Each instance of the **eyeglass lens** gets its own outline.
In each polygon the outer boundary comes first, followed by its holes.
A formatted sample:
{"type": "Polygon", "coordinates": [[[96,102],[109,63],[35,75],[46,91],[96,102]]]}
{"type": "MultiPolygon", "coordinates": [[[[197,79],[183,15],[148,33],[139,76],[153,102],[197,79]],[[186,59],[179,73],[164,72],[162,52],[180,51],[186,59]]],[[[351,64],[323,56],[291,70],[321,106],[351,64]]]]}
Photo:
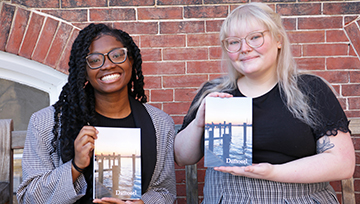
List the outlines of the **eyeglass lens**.
{"type": "Polygon", "coordinates": [[[117,48],[112,50],[108,53],[107,54],[97,53],[90,54],[86,59],[88,64],[91,68],[99,68],[104,65],[105,59],[105,55],[107,55],[109,59],[112,63],[117,64],[123,63],[126,59],[127,55],[126,49],[122,48],[117,48]]]}
{"type": "MultiPolygon", "coordinates": [[[[264,43],[264,39],[263,32],[254,32],[256,33],[251,33],[245,37],[245,40],[248,45],[253,48],[255,48],[259,47],[264,43]]],[[[240,50],[242,45],[242,39],[244,38],[231,37],[224,39],[224,45],[226,49],[230,52],[236,52],[240,50]]]]}

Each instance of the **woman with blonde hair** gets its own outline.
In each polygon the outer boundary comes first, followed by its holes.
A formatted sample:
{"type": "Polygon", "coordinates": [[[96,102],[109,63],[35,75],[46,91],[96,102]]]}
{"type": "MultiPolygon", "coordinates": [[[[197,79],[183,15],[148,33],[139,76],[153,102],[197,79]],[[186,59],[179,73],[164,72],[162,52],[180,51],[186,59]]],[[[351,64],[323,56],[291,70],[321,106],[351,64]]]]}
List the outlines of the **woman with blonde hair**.
{"type": "Polygon", "coordinates": [[[272,203],[338,203],[336,195],[329,182],[348,178],[352,176],[355,166],[355,158],[354,149],[350,135],[347,118],[338,101],[327,82],[316,76],[299,72],[291,52],[291,46],[284,28],[281,22],[281,17],[265,4],[261,3],[248,3],[233,10],[223,23],[220,33],[220,38],[223,55],[223,65],[228,68],[227,76],[210,81],[203,85],[194,99],[188,113],[184,119],[183,125],[175,139],[175,161],[180,165],[187,165],[196,163],[202,158],[204,146],[203,141],[205,119],[205,97],[251,97],[253,101],[253,165],[244,167],[223,167],[207,168],[204,190],[204,203],[272,203]]]}

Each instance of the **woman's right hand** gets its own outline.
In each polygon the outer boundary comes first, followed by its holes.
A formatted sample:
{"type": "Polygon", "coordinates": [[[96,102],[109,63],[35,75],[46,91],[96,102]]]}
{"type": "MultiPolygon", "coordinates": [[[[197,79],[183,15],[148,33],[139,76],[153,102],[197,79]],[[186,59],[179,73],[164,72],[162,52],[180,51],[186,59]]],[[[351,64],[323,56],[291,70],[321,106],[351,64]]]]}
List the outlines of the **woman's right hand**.
{"type": "Polygon", "coordinates": [[[202,100],[202,101],[197,112],[196,117],[194,120],[196,126],[199,127],[204,128],[205,124],[205,108],[206,98],[208,97],[212,97],[229,98],[234,96],[228,93],[213,92],[209,94],[202,100]]]}
{"type": "Polygon", "coordinates": [[[94,142],[97,137],[98,132],[95,127],[91,126],[84,126],[80,131],[77,137],[74,142],[75,155],[73,159],[76,166],[82,169],[86,168],[90,163],[90,161],[92,157],[92,153],[94,149],[94,142]]]}

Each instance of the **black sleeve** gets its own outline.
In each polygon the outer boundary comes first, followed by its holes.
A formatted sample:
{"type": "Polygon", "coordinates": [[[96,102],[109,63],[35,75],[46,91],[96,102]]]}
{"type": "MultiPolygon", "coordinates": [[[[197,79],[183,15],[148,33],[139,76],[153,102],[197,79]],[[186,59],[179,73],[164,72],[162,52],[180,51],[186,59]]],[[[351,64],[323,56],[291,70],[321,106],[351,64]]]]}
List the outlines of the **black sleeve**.
{"type": "Polygon", "coordinates": [[[309,89],[306,93],[313,93],[308,96],[310,100],[310,104],[315,110],[317,115],[320,122],[318,126],[313,129],[315,136],[316,140],[325,135],[329,136],[333,136],[337,135],[338,131],[346,132],[350,132],[348,125],[350,124],[338,100],[330,87],[321,78],[314,76],[309,75],[305,75],[302,80],[307,84],[309,89]]]}

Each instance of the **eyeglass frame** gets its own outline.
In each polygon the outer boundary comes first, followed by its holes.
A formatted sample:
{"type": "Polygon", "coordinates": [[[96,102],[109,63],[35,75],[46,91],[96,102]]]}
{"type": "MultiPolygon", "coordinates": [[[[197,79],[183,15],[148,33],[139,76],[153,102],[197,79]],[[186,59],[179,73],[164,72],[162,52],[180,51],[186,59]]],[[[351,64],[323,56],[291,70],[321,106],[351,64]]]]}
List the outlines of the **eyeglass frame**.
{"type": "Polygon", "coordinates": [[[264,33],[269,31],[270,30],[266,30],[262,31],[255,31],[248,34],[243,38],[233,37],[228,37],[222,40],[223,45],[227,52],[234,53],[239,52],[237,51],[241,50],[242,46],[243,46],[243,42],[242,40],[244,39],[246,44],[250,47],[254,49],[260,47],[264,44],[265,40],[264,37],[264,33]],[[249,45],[249,44],[246,39],[249,35],[253,34],[256,33],[260,33],[262,35],[263,39],[263,41],[261,45],[257,46],[253,46],[249,45]],[[228,39],[235,39],[233,38],[238,39],[241,44],[238,50],[236,51],[232,51],[228,50],[228,48],[226,47],[224,42],[228,39]]]}
{"type": "Polygon", "coordinates": [[[86,56],[86,62],[90,69],[94,69],[93,70],[101,68],[105,63],[105,56],[107,56],[110,61],[115,64],[119,64],[124,63],[127,59],[127,53],[128,51],[126,47],[122,47],[124,48],[115,48],[104,54],[102,53],[92,53],[86,56]],[[115,50],[118,50],[116,49],[124,50],[125,52],[125,57],[123,61],[117,63],[112,61],[112,60],[109,56],[108,54],[115,50]],[[91,55],[95,55],[93,54],[99,54],[103,56],[103,61],[101,65],[101,66],[95,68],[91,67],[90,62],[89,64],[88,59],[91,55]]]}

